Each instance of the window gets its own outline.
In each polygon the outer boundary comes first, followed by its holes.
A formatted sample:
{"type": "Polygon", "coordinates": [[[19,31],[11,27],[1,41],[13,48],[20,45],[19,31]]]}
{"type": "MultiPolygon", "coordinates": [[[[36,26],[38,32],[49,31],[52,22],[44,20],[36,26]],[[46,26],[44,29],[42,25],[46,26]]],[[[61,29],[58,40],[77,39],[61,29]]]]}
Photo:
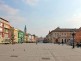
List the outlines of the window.
{"type": "Polygon", "coordinates": [[[7,38],[8,38],[8,34],[4,34],[4,37],[7,38]]]}
{"type": "Polygon", "coordinates": [[[63,36],[63,33],[62,34],[63,36]]]}
{"type": "Polygon", "coordinates": [[[0,26],[2,27],[3,23],[0,22],[0,26]]]}
{"type": "Polygon", "coordinates": [[[69,34],[72,35],[72,33],[69,34]]]}
{"type": "Polygon", "coordinates": [[[4,32],[7,33],[10,31],[8,29],[4,29],[4,32]]]}
{"type": "Polygon", "coordinates": [[[0,32],[2,32],[2,28],[0,28],[0,32]]]}
{"type": "Polygon", "coordinates": [[[0,37],[1,39],[2,35],[0,32],[0,37]]]}
{"type": "Polygon", "coordinates": [[[56,38],[56,33],[54,33],[54,34],[56,38]]]}
{"type": "Polygon", "coordinates": [[[9,25],[4,24],[5,29],[6,28],[9,28],[9,25]]]}
{"type": "Polygon", "coordinates": [[[66,33],[65,34],[66,36],[66,33]]]}

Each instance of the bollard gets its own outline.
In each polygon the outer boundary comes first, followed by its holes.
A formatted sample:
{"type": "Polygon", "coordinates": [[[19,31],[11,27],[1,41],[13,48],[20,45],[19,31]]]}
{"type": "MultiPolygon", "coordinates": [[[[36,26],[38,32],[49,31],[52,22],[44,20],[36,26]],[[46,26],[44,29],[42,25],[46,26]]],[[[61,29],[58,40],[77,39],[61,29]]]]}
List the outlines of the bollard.
{"type": "Polygon", "coordinates": [[[14,52],[14,49],[13,50],[14,52]]]}

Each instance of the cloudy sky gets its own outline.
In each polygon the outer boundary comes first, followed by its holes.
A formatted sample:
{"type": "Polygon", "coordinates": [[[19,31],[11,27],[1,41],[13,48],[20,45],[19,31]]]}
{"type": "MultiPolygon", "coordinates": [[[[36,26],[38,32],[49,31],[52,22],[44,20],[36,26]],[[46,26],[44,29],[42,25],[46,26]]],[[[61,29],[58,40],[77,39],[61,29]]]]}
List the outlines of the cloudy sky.
{"type": "Polygon", "coordinates": [[[0,0],[0,17],[1,17],[9,21],[10,21],[11,25],[15,27],[16,28],[23,30],[24,30],[25,24],[27,27],[27,32],[32,34],[36,34],[38,36],[44,36],[48,34],[49,30],[51,31],[52,30],[56,28],[56,27],[67,28],[79,28],[81,25],[81,0],[0,0]]]}

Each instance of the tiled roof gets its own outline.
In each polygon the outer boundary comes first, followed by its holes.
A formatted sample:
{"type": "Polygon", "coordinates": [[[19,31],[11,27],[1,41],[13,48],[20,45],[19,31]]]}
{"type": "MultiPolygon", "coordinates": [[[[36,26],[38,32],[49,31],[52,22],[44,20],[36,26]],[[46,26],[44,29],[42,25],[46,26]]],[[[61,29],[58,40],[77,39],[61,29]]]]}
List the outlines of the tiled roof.
{"type": "Polygon", "coordinates": [[[78,30],[78,32],[81,31],[81,26],[78,30]]]}
{"type": "Polygon", "coordinates": [[[72,32],[75,31],[76,32],[80,29],[75,29],[63,28],[58,28],[58,27],[54,30],[53,30],[48,34],[51,34],[53,32],[72,32]]]}
{"type": "Polygon", "coordinates": [[[6,20],[0,17],[0,19],[5,20],[3,21],[10,22],[6,20]]]}
{"type": "Polygon", "coordinates": [[[75,32],[79,29],[56,29],[52,31],[55,32],[71,32],[75,31],[75,32]]]}

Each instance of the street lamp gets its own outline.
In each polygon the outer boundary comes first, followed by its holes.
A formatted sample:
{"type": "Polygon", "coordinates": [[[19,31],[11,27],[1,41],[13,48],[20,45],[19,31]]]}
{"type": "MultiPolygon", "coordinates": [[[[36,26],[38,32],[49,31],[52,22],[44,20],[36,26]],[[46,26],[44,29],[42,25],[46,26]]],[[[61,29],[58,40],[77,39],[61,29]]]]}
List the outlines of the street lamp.
{"type": "Polygon", "coordinates": [[[73,49],[75,47],[74,44],[75,40],[74,42],[75,38],[74,40],[75,32],[72,33],[73,39],[73,49]]]}

